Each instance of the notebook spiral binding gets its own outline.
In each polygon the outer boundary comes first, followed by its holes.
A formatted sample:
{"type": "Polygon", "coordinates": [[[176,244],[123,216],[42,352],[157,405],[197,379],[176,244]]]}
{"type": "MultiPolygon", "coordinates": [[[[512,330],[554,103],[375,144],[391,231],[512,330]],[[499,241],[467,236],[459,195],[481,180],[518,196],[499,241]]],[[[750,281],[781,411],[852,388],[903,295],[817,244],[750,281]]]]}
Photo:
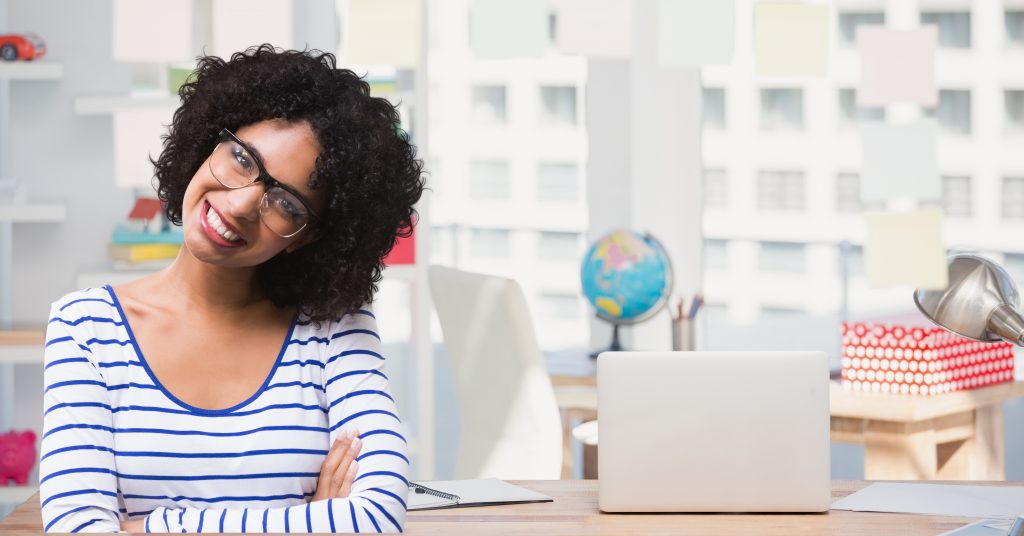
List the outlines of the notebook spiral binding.
{"type": "Polygon", "coordinates": [[[444,492],[437,490],[415,483],[410,483],[410,487],[421,490],[424,493],[458,503],[462,499],[457,495],[444,492]]]}

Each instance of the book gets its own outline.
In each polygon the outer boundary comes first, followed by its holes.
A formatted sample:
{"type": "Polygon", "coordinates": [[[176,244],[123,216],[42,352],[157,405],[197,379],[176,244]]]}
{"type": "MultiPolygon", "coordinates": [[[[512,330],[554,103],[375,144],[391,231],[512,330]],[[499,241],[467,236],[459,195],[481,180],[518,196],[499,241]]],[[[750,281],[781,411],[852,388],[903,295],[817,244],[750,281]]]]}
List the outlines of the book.
{"type": "Polygon", "coordinates": [[[108,249],[108,256],[113,261],[121,261],[135,263],[165,259],[172,259],[176,257],[181,247],[179,244],[158,244],[139,244],[127,245],[111,244],[108,249]]]}
{"type": "Polygon", "coordinates": [[[418,482],[409,482],[408,511],[462,507],[485,506],[534,502],[553,502],[552,497],[496,479],[482,479],[418,482]]]}
{"type": "Polygon", "coordinates": [[[123,223],[116,226],[112,235],[112,242],[119,245],[142,244],[182,244],[184,241],[183,230],[179,227],[172,227],[169,230],[161,232],[148,232],[123,223]]]}

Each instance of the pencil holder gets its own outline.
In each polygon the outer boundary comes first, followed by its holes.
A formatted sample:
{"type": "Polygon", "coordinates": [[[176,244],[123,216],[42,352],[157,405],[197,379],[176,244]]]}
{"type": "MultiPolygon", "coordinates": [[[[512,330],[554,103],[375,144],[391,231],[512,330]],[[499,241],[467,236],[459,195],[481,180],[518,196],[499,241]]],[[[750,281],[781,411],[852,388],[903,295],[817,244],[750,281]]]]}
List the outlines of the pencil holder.
{"type": "Polygon", "coordinates": [[[695,350],[695,329],[693,321],[686,319],[672,320],[672,347],[673,351],[691,351],[695,350]]]}

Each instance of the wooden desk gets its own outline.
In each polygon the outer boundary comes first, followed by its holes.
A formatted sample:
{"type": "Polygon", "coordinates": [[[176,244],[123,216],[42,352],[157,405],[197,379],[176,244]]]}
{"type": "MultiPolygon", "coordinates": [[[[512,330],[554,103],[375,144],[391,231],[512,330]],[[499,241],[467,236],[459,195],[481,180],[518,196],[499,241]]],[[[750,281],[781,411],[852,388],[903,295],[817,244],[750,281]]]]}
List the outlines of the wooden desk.
{"type": "MultiPolygon", "coordinates": [[[[1005,476],[1005,459],[1003,402],[1024,395],[1024,382],[1006,383],[978,389],[932,396],[908,396],[853,392],[834,382],[830,385],[831,437],[834,442],[863,444],[865,448],[865,478],[872,480],[1003,480],[1005,476]]],[[[550,377],[556,390],[567,387],[578,390],[583,386],[597,387],[592,363],[580,362],[575,370],[563,361],[550,377]]],[[[583,418],[596,418],[596,388],[587,400],[578,391],[573,398],[578,401],[576,407],[563,407],[563,413],[583,418]]],[[[566,422],[563,433],[572,433],[566,422]]],[[[568,453],[569,435],[564,441],[568,453]]]]}
{"type": "MultiPolygon", "coordinates": [[[[827,514],[771,514],[767,515],[683,514],[603,514],[598,511],[597,480],[560,480],[515,482],[520,485],[553,496],[555,502],[413,512],[408,514],[405,534],[449,536],[488,534],[541,536],[550,534],[571,535],[638,534],[648,535],[667,534],[677,535],[736,534],[780,535],[869,534],[933,535],[960,527],[975,520],[967,518],[834,511],[827,514]]],[[[0,522],[0,534],[41,532],[38,494],[19,506],[8,518],[0,522]]],[[[833,486],[833,500],[843,497],[869,484],[862,481],[834,481],[833,486]]]]}

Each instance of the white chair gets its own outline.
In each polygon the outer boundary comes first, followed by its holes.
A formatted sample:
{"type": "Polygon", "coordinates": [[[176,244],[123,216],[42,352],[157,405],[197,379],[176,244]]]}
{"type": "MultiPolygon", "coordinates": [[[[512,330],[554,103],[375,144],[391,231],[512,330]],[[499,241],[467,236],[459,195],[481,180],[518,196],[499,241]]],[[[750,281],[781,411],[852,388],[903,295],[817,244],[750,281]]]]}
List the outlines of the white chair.
{"type": "Polygon", "coordinates": [[[562,457],[562,434],[559,412],[550,379],[544,366],[529,311],[520,287],[514,280],[431,265],[429,272],[431,294],[438,314],[459,400],[461,424],[454,478],[558,479],[561,473],[562,457]]]}

